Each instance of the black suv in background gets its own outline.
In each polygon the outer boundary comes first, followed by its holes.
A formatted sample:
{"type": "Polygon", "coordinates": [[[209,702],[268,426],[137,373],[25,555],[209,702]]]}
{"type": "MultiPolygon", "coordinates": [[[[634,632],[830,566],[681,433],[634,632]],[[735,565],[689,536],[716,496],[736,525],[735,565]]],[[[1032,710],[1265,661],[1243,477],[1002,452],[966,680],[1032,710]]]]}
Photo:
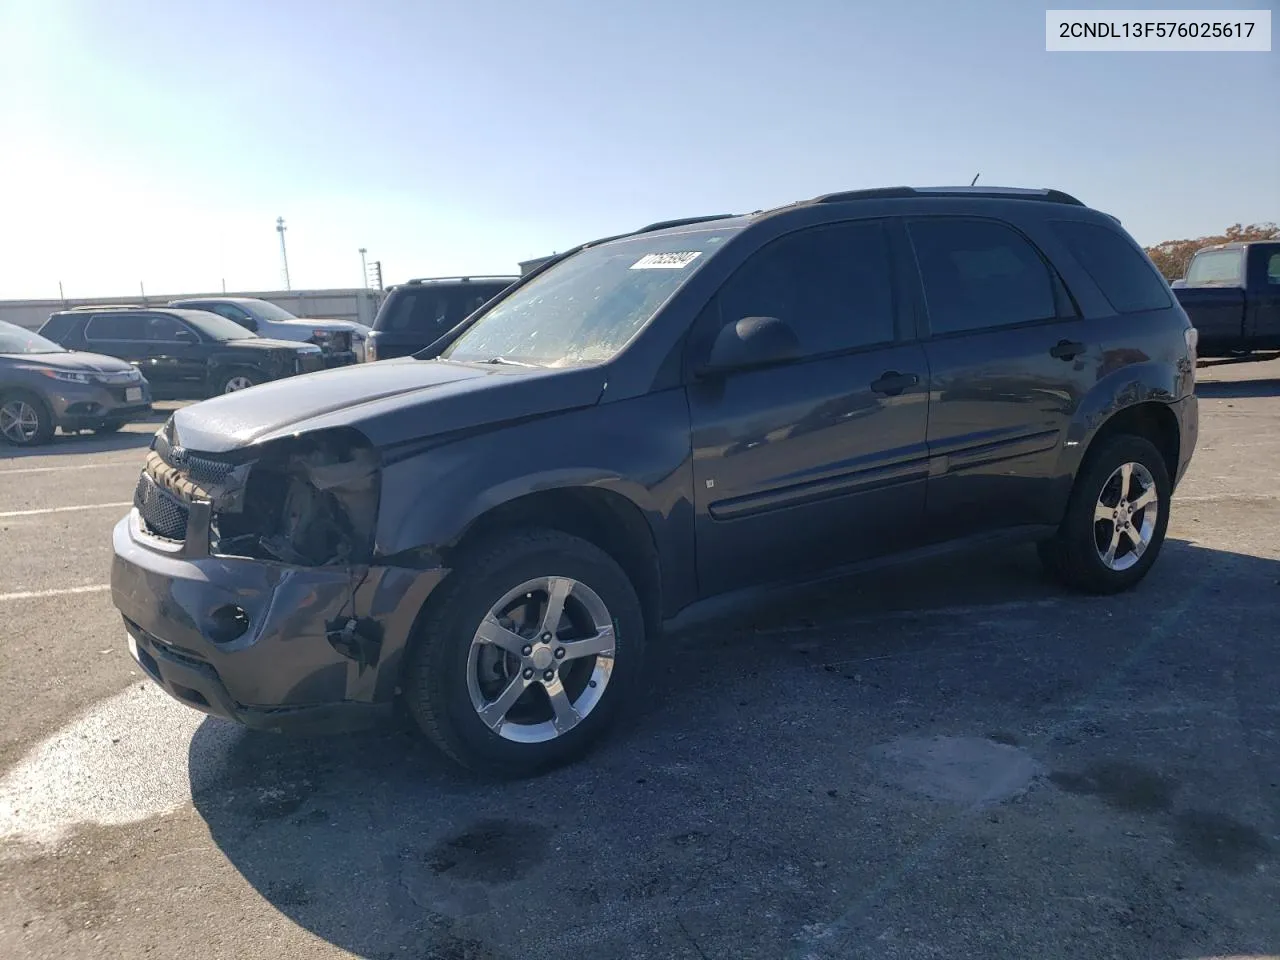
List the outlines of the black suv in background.
{"type": "Polygon", "coordinates": [[[748,215],[671,223],[584,245],[532,272],[421,355],[326,372],[323,390],[289,380],[178,410],[155,438],[130,514],[115,527],[112,590],[135,660],[172,695],[196,708],[264,728],[364,722],[402,697],[421,729],[452,758],[478,769],[510,774],[535,770],[580,754],[643,685],[645,643],[668,624],[772,585],[990,542],[1036,541],[1045,566],[1069,585],[1098,594],[1127,590],[1148,574],[1162,547],[1174,490],[1196,448],[1195,332],[1165,281],[1118,221],[1056,190],[892,189],[840,193],[748,215]]]}
{"type": "Polygon", "coordinates": [[[126,360],[142,371],[156,396],[171,399],[196,399],[240,390],[265,382],[323,369],[321,349],[313,344],[261,338],[222,316],[202,310],[126,308],[77,308],[52,314],[39,331],[42,336],[69,349],[89,351],[126,360]]]}
{"type": "Polygon", "coordinates": [[[435,341],[499,294],[519,278],[512,276],[476,276],[472,277],[414,279],[390,288],[377,313],[366,346],[366,359],[370,361],[405,356],[418,352],[435,341]]]}

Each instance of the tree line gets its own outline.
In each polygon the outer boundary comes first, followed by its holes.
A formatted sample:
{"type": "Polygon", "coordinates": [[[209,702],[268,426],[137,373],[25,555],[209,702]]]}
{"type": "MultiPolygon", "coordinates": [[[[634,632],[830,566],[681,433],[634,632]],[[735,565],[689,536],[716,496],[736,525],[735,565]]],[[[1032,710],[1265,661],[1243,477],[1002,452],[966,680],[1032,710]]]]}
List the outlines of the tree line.
{"type": "Polygon", "coordinates": [[[1198,249],[1228,242],[1246,242],[1271,239],[1280,239],[1280,229],[1275,222],[1261,222],[1245,226],[1239,223],[1230,226],[1220,235],[1197,238],[1165,241],[1144,249],[1165,278],[1171,281],[1184,277],[1191,257],[1198,249]]]}

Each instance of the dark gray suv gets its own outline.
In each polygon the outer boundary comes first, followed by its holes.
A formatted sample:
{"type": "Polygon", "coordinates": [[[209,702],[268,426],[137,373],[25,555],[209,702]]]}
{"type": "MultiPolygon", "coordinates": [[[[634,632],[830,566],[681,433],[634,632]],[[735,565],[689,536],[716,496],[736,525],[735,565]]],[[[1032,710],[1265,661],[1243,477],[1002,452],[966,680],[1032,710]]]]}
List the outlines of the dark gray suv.
{"type": "Polygon", "coordinates": [[[770,586],[978,544],[1034,541],[1047,568],[1075,589],[1104,593],[1128,589],[1145,577],[1161,552],[1173,493],[1196,448],[1195,332],[1164,280],[1118,221],[1057,190],[891,189],[834,194],[755,214],[669,222],[582,246],[530,273],[421,353],[226,395],[179,411],[156,437],[130,513],[115,529],[112,592],[136,660],[167,692],[196,708],[263,728],[364,723],[401,699],[426,735],[460,763],[501,774],[533,771],[580,754],[642,688],[645,645],[666,626],[770,586]]]}
{"type": "Polygon", "coordinates": [[[118,431],[125,423],[147,417],[152,411],[150,385],[134,366],[121,360],[97,354],[72,351],[16,325],[0,321],[0,440],[18,446],[31,446],[47,442],[59,426],[65,430],[91,430],[101,433],[118,431]]]}

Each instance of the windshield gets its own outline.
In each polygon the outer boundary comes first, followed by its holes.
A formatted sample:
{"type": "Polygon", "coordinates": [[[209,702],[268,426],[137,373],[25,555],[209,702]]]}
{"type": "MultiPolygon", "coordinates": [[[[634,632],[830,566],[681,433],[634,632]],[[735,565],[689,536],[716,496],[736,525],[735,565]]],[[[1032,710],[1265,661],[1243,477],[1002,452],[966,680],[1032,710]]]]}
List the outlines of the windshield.
{"type": "Polygon", "coordinates": [[[67,352],[63,347],[33,332],[7,322],[0,321],[0,354],[10,355],[56,353],[67,352]]]}
{"type": "Polygon", "coordinates": [[[1188,286],[1220,284],[1237,284],[1241,282],[1241,267],[1243,256],[1243,249],[1230,249],[1199,253],[1194,256],[1187,273],[1186,282],[1188,286]]]}
{"type": "Polygon", "coordinates": [[[442,358],[463,361],[507,361],[553,367],[588,365],[610,360],[647,324],[662,305],[685,282],[740,228],[720,228],[670,234],[637,236],[586,249],[557,264],[506,297],[485,313],[442,354],[442,358]]]}
{"type": "Polygon", "coordinates": [[[273,303],[262,300],[251,301],[251,312],[256,313],[259,318],[271,321],[291,321],[299,319],[295,315],[273,303]]]}
{"type": "Polygon", "coordinates": [[[245,329],[233,321],[214,313],[200,310],[192,310],[183,312],[182,317],[184,321],[211,339],[218,341],[223,341],[256,338],[256,334],[245,329]]]}

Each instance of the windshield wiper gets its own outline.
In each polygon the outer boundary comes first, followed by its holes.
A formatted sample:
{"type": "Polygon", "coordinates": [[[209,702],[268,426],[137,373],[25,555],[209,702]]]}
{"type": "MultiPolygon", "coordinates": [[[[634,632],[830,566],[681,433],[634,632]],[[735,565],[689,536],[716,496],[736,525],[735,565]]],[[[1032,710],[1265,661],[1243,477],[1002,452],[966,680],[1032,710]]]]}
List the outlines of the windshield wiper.
{"type": "Polygon", "coordinates": [[[533,368],[537,368],[537,365],[513,360],[499,356],[496,356],[480,362],[489,364],[512,365],[533,368]]]}

